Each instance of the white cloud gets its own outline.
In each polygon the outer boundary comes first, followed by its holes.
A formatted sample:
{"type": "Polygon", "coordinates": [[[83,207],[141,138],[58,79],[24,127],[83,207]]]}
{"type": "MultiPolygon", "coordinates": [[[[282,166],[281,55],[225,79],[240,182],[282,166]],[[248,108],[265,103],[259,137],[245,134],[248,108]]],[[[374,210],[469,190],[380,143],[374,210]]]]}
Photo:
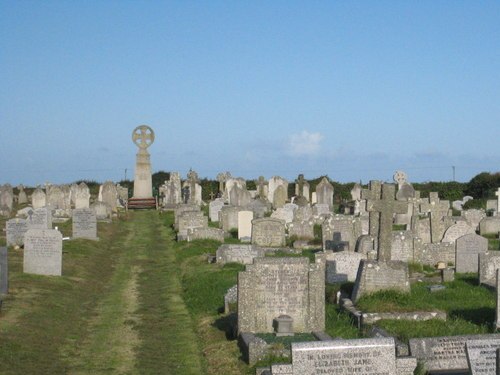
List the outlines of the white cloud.
{"type": "Polygon", "coordinates": [[[321,144],[320,144],[324,137],[321,133],[311,133],[305,130],[297,134],[292,134],[289,136],[288,149],[288,153],[293,156],[314,156],[318,154],[321,148],[321,144]]]}

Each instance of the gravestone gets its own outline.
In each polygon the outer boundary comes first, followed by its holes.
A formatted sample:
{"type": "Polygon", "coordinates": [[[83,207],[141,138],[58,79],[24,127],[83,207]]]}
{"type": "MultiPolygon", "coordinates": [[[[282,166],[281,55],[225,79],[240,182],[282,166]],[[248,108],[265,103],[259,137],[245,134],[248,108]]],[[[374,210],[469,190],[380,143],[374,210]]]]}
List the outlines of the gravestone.
{"type": "Polygon", "coordinates": [[[470,340],[500,339],[500,334],[488,334],[486,335],[472,335],[450,336],[438,337],[416,338],[409,340],[410,351],[410,355],[417,358],[424,366],[425,370],[432,372],[452,373],[455,371],[467,374],[469,370],[466,353],[466,342],[470,340]]]}
{"type": "Polygon", "coordinates": [[[391,256],[391,260],[398,261],[408,262],[412,262],[414,258],[414,237],[411,231],[402,231],[398,232],[392,232],[391,256]]]}
{"type": "Polygon", "coordinates": [[[73,210],[72,227],[73,238],[79,238],[95,240],[97,239],[97,220],[95,212],[91,209],[87,208],[82,208],[73,210]]]}
{"type": "Polygon", "coordinates": [[[51,207],[51,209],[58,209],[65,210],[69,208],[67,204],[65,194],[61,186],[51,186],[48,190],[47,197],[47,205],[51,207]]]}
{"type": "Polygon", "coordinates": [[[183,184],[183,190],[187,189],[188,194],[183,198],[184,203],[192,205],[198,205],[198,206],[202,204],[202,188],[200,184],[199,185],[199,180],[198,173],[190,169],[187,175],[187,180],[183,184]]]}
{"type": "Polygon", "coordinates": [[[109,221],[111,220],[111,216],[112,214],[111,209],[108,205],[103,202],[96,202],[92,205],[91,210],[92,208],[96,215],[96,219],[99,221],[109,221]]]}
{"type": "Polygon", "coordinates": [[[379,218],[380,222],[378,228],[378,260],[383,261],[391,261],[391,256],[392,234],[393,215],[398,213],[402,214],[407,212],[408,208],[407,204],[404,202],[399,202],[394,199],[395,186],[391,184],[384,184],[382,187],[382,192],[381,199],[369,199],[367,202],[367,212],[377,212],[380,214],[379,218]]]}
{"type": "Polygon", "coordinates": [[[209,215],[210,221],[214,222],[218,222],[219,220],[219,213],[222,208],[224,205],[224,201],[222,198],[218,198],[209,203],[209,215]]]}
{"type": "Polygon", "coordinates": [[[333,199],[334,189],[332,185],[325,176],[320,182],[316,187],[316,194],[317,204],[324,204],[328,205],[330,209],[333,207],[333,199]]]}
{"type": "Polygon", "coordinates": [[[293,221],[299,222],[311,220],[313,216],[313,212],[311,207],[309,206],[299,206],[294,212],[294,216],[293,221]]]}
{"type": "Polygon", "coordinates": [[[500,217],[496,216],[494,217],[486,217],[481,220],[479,224],[479,231],[481,235],[496,234],[500,233],[500,217]]]}
{"type": "Polygon", "coordinates": [[[330,206],[327,204],[315,204],[312,209],[313,213],[314,216],[329,215],[332,213],[330,206]]]}
{"type": "Polygon", "coordinates": [[[31,229],[26,232],[25,238],[23,272],[35,274],[60,276],[62,272],[62,235],[59,231],[50,229],[31,229]]]}
{"type": "Polygon", "coordinates": [[[238,239],[247,242],[251,242],[252,233],[252,229],[253,211],[238,211],[238,239]]]}
{"type": "Polygon", "coordinates": [[[257,194],[256,194],[258,198],[267,200],[268,198],[268,183],[263,176],[260,176],[255,182],[257,189],[257,194]]]}
{"type": "Polygon", "coordinates": [[[414,243],[414,261],[426,265],[435,266],[439,262],[443,262],[446,264],[454,264],[456,259],[456,249],[455,244],[451,243],[423,243],[420,238],[415,238],[414,243]]]}
{"type": "Polygon", "coordinates": [[[353,187],[350,192],[352,201],[358,201],[362,199],[361,197],[362,187],[359,183],[356,183],[353,187]]]}
{"type": "Polygon", "coordinates": [[[268,199],[263,199],[259,198],[251,201],[249,205],[245,208],[254,212],[254,218],[262,218],[266,216],[266,214],[270,212],[272,207],[271,203],[266,200],[268,199]]]}
{"type": "Polygon", "coordinates": [[[88,209],[90,205],[90,192],[88,186],[83,182],[80,183],[80,184],[75,187],[74,194],[75,198],[74,205],[76,209],[88,209]]]}
{"type": "MultiPolygon", "coordinates": [[[[396,358],[396,346],[394,338],[388,338],[342,339],[329,341],[292,343],[292,366],[292,371],[287,374],[296,375],[343,374],[378,375],[403,375],[412,374],[417,364],[415,359],[405,358],[396,358]]],[[[273,367],[272,375],[276,374],[273,367]]]]}
{"type": "Polygon", "coordinates": [[[314,239],[314,220],[305,220],[303,221],[294,221],[288,225],[288,229],[289,237],[295,236],[298,240],[310,240],[314,239]]]}
{"type": "Polygon", "coordinates": [[[19,185],[18,188],[19,191],[18,196],[18,204],[24,204],[28,203],[28,199],[25,190],[24,192],[24,187],[23,185],[19,185]]]}
{"type": "MultiPolygon", "coordinates": [[[[107,205],[111,210],[112,212],[116,212],[117,208],[118,198],[118,192],[115,184],[110,181],[106,181],[101,187],[102,198],[101,201],[107,205]]],[[[145,194],[141,190],[144,179],[139,179],[138,182],[139,189],[138,194],[145,194]]],[[[149,195],[152,196],[152,191],[149,195]]],[[[138,197],[133,196],[137,199],[138,197]]],[[[147,184],[147,180],[145,183],[147,184]]],[[[134,185],[135,187],[135,182],[134,185]]]]}
{"type": "Polygon", "coordinates": [[[159,193],[163,195],[163,206],[168,208],[172,208],[176,205],[182,203],[181,188],[181,180],[179,172],[171,172],[168,181],[165,181],[164,185],[160,186],[159,193]]]}
{"type": "Polygon", "coordinates": [[[14,199],[14,194],[12,186],[10,184],[6,184],[1,186],[0,187],[0,211],[3,216],[9,216],[11,211],[12,211],[14,199]]]}
{"type": "Polygon", "coordinates": [[[480,284],[484,284],[489,285],[494,287],[496,284],[496,275],[497,269],[500,269],[500,252],[496,251],[491,251],[479,255],[479,280],[480,284]]]}
{"type": "Polygon", "coordinates": [[[345,250],[354,251],[357,239],[362,234],[361,221],[359,217],[340,215],[336,215],[325,220],[322,225],[322,234],[323,250],[333,250],[338,251],[345,250]]]}
{"type": "Polygon", "coordinates": [[[429,201],[420,204],[420,212],[429,214],[431,229],[431,242],[435,243],[440,242],[443,236],[443,232],[444,230],[442,218],[448,214],[450,204],[449,201],[441,201],[438,196],[438,192],[430,192],[429,195],[429,201]]]}
{"type": "Polygon", "coordinates": [[[220,198],[224,198],[225,201],[227,197],[228,196],[224,197],[226,186],[225,186],[227,181],[231,178],[231,173],[227,171],[225,172],[218,173],[216,178],[219,183],[218,196],[220,198]]]}
{"type": "MultiPolygon", "coordinates": [[[[380,181],[371,180],[369,184],[369,189],[362,189],[361,195],[363,200],[365,200],[366,204],[368,203],[368,200],[373,201],[380,200],[381,198],[382,185],[380,181]]],[[[369,219],[369,227],[368,234],[375,239],[375,248],[377,248],[379,231],[380,217],[380,213],[376,211],[368,211],[369,219]]]]}
{"type": "Polygon", "coordinates": [[[230,205],[239,206],[247,206],[250,202],[252,198],[249,192],[246,188],[240,188],[240,187],[236,185],[234,186],[233,186],[229,193],[229,198],[230,196],[229,203],[230,205]]]}
{"type": "Polygon", "coordinates": [[[295,183],[295,194],[297,197],[301,197],[305,198],[305,199],[308,203],[310,199],[310,186],[308,182],[304,179],[304,175],[300,173],[295,183]]]}
{"type": "Polygon", "coordinates": [[[445,232],[443,237],[442,242],[446,242],[455,243],[455,241],[459,238],[468,234],[475,234],[475,230],[468,223],[464,222],[459,222],[449,227],[445,232]]]}
{"type": "MultiPolygon", "coordinates": [[[[153,198],[152,179],[152,171],[150,159],[150,155],[147,149],[154,143],[155,137],[154,131],[148,125],[140,125],[133,130],[132,135],[132,140],[138,148],[138,151],[136,155],[136,162],[134,178],[134,183],[133,198],[138,199],[147,199],[153,198]]],[[[116,210],[116,202],[111,205],[112,210],[116,210]]],[[[106,201],[103,196],[105,203],[110,204],[110,202],[106,201]]]]}
{"type": "Polygon", "coordinates": [[[252,220],[252,244],[259,246],[266,247],[280,247],[285,246],[285,222],[281,220],[272,218],[261,218],[252,220]]]}
{"type": "Polygon", "coordinates": [[[204,228],[208,227],[208,217],[204,216],[203,212],[199,211],[186,211],[181,214],[178,218],[178,231],[177,238],[179,241],[183,240],[187,240],[188,230],[198,228],[204,228]]]}
{"type": "Polygon", "coordinates": [[[284,206],[287,200],[288,195],[284,185],[279,185],[274,191],[272,204],[274,208],[280,208],[284,206]]]}
{"type": "Polygon", "coordinates": [[[32,193],[32,197],[31,195],[33,209],[41,208],[46,206],[46,195],[44,191],[40,188],[38,188],[32,193]]]}
{"type": "Polygon", "coordinates": [[[497,352],[500,347],[500,339],[483,339],[481,340],[467,340],[466,345],[466,350],[468,365],[472,375],[497,375],[497,352]]]}
{"type": "Polygon", "coordinates": [[[219,246],[216,252],[216,262],[223,265],[229,263],[239,263],[244,265],[251,264],[255,258],[260,258],[265,256],[265,251],[261,248],[254,245],[246,244],[226,244],[219,246]]]}
{"type": "Polygon", "coordinates": [[[238,229],[238,213],[245,210],[245,208],[236,206],[223,206],[219,213],[219,225],[224,231],[229,232],[234,229],[238,229]]]}
{"type": "Polygon", "coordinates": [[[294,217],[294,213],[292,210],[286,209],[283,207],[279,208],[276,208],[271,215],[271,218],[279,219],[284,221],[287,225],[288,224],[292,222],[294,217]]]}
{"type": "Polygon", "coordinates": [[[331,284],[336,283],[355,282],[361,260],[366,259],[364,254],[348,251],[334,252],[330,251],[326,251],[326,283],[331,284]]]}
{"type": "Polygon", "coordinates": [[[176,207],[174,211],[174,226],[175,230],[178,230],[178,221],[181,214],[185,212],[192,211],[200,211],[200,207],[198,205],[194,205],[183,204],[176,206],[176,207]]]}
{"type": "Polygon", "coordinates": [[[8,274],[8,252],[6,247],[0,247],[0,302],[1,300],[1,296],[3,295],[7,295],[8,293],[8,279],[9,281],[8,274]]]}
{"type": "Polygon", "coordinates": [[[282,189],[280,191],[280,195],[278,198],[278,203],[283,202],[283,205],[288,199],[288,181],[281,177],[277,176],[273,176],[273,177],[269,179],[268,186],[268,192],[267,199],[272,203],[274,208],[281,207],[281,206],[274,206],[275,200],[275,192],[278,187],[282,185],[282,189]]]}
{"type": "Polygon", "coordinates": [[[496,211],[496,215],[498,216],[500,211],[500,186],[495,193],[496,197],[497,195],[496,211]]]}
{"type": "Polygon", "coordinates": [[[7,246],[22,246],[24,243],[24,239],[25,235],[29,228],[27,220],[18,218],[7,220],[6,225],[6,240],[7,246]]]}
{"type": "Polygon", "coordinates": [[[324,255],[317,254],[315,263],[310,264],[308,258],[255,258],[253,265],[246,265],[246,271],[238,273],[238,332],[267,333],[274,333],[273,320],[281,315],[289,315],[293,320],[293,329],[295,333],[304,332],[323,331],[325,327],[325,302],[324,298],[325,288],[325,266],[324,255]]]}
{"type": "Polygon", "coordinates": [[[461,212],[461,216],[465,217],[466,221],[468,222],[470,226],[474,228],[474,230],[478,230],[480,221],[485,217],[486,217],[486,213],[484,210],[480,209],[468,209],[470,210],[465,210],[461,212]]]}
{"type": "Polygon", "coordinates": [[[478,272],[479,268],[479,255],[488,252],[488,240],[485,238],[474,233],[470,233],[461,237],[456,240],[456,256],[455,267],[457,273],[474,272],[478,272]]]}
{"type": "Polygon", "coordinates": [[[237,205],[237,202],[232,203],[231,198],[231,191],[234,187],[238,187],[242,190],[247,190],[246,184],[246,180],[240,177],[238,178],[229,177],[225,182],[224,199],[231,205],[237,205]]]}
{"type": "Polygon", "coordinates": [[[27,220],[29,229],[52,229],[52,214],[51,210],[46,207],[43,207],[32,210],[28,212],[28,216],[27,220]]]}
{"type": "Polygon", "coordinates": [[[187,241],[190,242],[196,240],[213,240],[221,242],[224,242],[225,232],[221,229],[209,227],[198,227],[194,228],[187,228],[187,241]]]}

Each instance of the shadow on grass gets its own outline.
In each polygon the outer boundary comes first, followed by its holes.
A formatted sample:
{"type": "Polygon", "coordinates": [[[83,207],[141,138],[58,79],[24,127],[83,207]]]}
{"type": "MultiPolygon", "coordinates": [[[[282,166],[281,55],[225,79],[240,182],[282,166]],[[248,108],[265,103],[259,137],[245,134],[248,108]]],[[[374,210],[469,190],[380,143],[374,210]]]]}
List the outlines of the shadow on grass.
{"type": "Polygon", "coordinates": [[[231,314],[221,316],[216,320],[212,324],[212,326],[224,332],[227,340],[235,340],[237,337],[237,313],[229,313],[231,314]]]}
{"type": "Polygon", "coordinates": [[[479,284],[479,282],[477,274],[462,274],[458,279],[458,280],[466,283],[473,286],[478,286],[479,284]]]}
{"type": "Polygon", "coordinates": [[[482,308],[472,309],[460,309],[452,310],[448,313],[450,318],[459,318],[477,325],[491,325],[495,318],[495,308],[483,307],[482,308]]]}

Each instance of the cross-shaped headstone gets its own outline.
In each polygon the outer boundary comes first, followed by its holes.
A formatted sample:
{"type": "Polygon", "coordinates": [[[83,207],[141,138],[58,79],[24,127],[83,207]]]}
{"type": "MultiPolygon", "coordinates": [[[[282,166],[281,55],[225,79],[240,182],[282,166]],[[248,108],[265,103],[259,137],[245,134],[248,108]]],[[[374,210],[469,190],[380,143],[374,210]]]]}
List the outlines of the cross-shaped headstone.
{"type": "Polygon", "coordinates": [[[391,184],[382,184],[382,195],[380,200],[367,200],[367,210],[370,212],[378,212],[380,216],[378,239],[378,261],[391,261],[392,232],[393,218],[395,213],[403,214],[408,212],[408,204],[405,202],[395,201],[395,185],[391,184]]]}
{"type": "Polygon", "coordinates": [[[298,196],[303,196],[304,194],[304,190],[303,192],[305,180],[303,174],[299,174],[298,178],[296,181],[296,182],[298,185],[298,196]]]}
{"type": "MultiPolygon", "coordinates": [[[[382,185],[380,181],[370,181],[369,185],[369,189],[362,189],[361,194],[361,198],[365,200],[380,200],[381,194],[382,185]]],[[[379,232],[379,228],[380,214],[377,212],[369,212],[369,235],[375,238],[377,237],[379,232]]]]}
{"type": "Polygon", "coordinates": [[[213,200],[215,196],[215,195],[212,190],[209,195],[210,196],[210,200],[213,200]]]}
{"type": "Polygon", "coordinates": [[[256,180],[257,190],[257,194],[258,194],[260,198],[266,198],[265,191],[265,186],[268,185],[268,181],[262,176],[261,175],[257,181],[256,180]]]}
{"type": "Polygon", "coordinates": [[[440,201],[439,197],[437,192],[431,192],[429,195],[429,202],[421,203],[420,206],[420,212],[425,213],[429,213],[430,217],[431,235],[431,242],[436,243],[440,241],[443,235],[443,229],[442,220],[443,216],[446,216],[449,209],[449,201],[440,201]]]}
{"type": "Polygon", "coordinates": [[[495,194],[497,197],[497,206],[496,215],[499,216],[500,216],[500,186],[497,191],[496,190],[495,194]]]}

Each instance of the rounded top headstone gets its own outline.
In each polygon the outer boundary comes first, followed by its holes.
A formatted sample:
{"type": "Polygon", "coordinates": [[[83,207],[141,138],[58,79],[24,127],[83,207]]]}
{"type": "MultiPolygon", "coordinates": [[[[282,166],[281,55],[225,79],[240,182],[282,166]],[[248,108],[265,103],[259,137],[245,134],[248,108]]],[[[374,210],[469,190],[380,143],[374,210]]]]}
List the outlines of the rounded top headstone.
{"type": "Polygon", "coordinates": [[[407,175],[405,172],[401,171],[396,171],[393,177],[395,183],[396,182],[400,186],[407,182],[407,175]]]}
{"type": "Polygon", "coordinates": [[[146,149],[154,142],[154,138],[155,138],[154,132],[149,126],[145,125],[140,125],[133,130],[132,137],[133,142],[140,148],[142,149],[146,149]]]}

